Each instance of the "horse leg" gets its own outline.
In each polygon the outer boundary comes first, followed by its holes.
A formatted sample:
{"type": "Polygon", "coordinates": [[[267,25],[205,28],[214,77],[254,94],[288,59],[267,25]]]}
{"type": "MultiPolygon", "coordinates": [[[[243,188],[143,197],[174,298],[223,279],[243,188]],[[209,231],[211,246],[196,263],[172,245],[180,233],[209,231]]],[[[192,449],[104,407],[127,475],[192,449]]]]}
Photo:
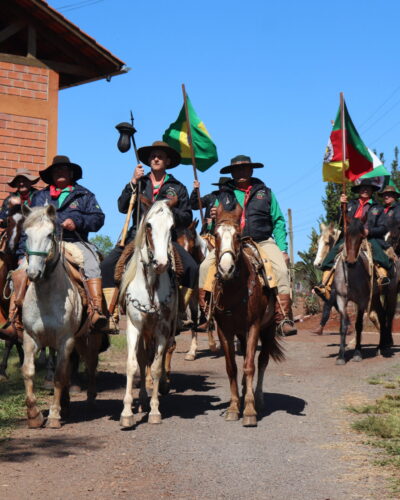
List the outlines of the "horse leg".
{"type": "MultiPolygon", "coordinates": [[[[71,354],[70,361],[71,371],[71,375],[70,394],[79,394],[81,391],[81,384],[79,378],[79,366],[80,358],[79,354],[75,348],[71,354]]],[[[92,343],[92,337],[96,337],[97,334],[91,333],[88,340],[88,344],[83,347],[82,355],[85,359],[85,363],[87,367],[90,362],[87,358],[87,352],[90,348],[90,344],[92,343]]]]}
{"type": "MultiPolygon", "coordinates": [[[[47,364],[46,369],[47,367],[46,375],[44,380],[43,387],[46,390],[53,390],[54,386],[54,377],[57,358],[56,352],[54,348],[49,348],[49,353],[47,361],[47,364]]],[[[44,347],[44,353],[45,351],[46,347],[45,349],[44,347]]]]}
{"type": "Polygon", "coordinates": [[[127,340],[127,346],[128,350],[126,367],[127,377],[126,390],[123,402],[124,404],[123,410],[120,417],[120,426],[127,428],[134,426],[134,416],[132,411],[133,393],[133,379],[137,369],[138,364],[137,359],[137,348],[139,336],[139,332],[136,326],[135,326],[127,315],[127,328],[126,332],[127,340]]]}
{"type": "Polygon", "coordinates": [[[257,426],[257,413],[255,407],[255,400],[254,396],[253,383],[255,371],[255,364],[254,360],[259,336],[259,324],[253,324],[249,330],[245,354],[245,357],[243,370],[246,383],[246,387],[244,403],[243,420],[242,425],[246,427],[252,427],[257,426]]]}
{"type": "Polygon", "coordinates": [[[161,414],[159,411],[159,394],[158,396],[160,380],[162,374],[163,368],[164,353],[167,343],[166,337],[162,333],[158,333],[156,339],[156,347],[155,356],[153,362],[151,366],[151,372],[153,380],[153,388],[152,395],[150,401],[150,407],[151,409],[149,414],[148,421],[151,424],[157,424],[161,423],[161,414]]]}
{"type": "Polygon", "coordinates": [[[24,360],[24,352],[22,344],[18,341],[17,340],[16,345],[15,343],[19,359],[20,366],[22,367],[24,360]]]}
{"type": "Polygon", "coordinates": [[[0,380],[4,380],[8,379],[6,372],[8,364],[8,360],[10,355],[10,353],[14,344],[14,340],[6,340],[5,343],[5,347],[1,364],[0,365],[0,380]]]}
{"type": "Polygon", "coordinates": [[[340,346],[338,356],[336,361],[336,365],[344,365],[345,363],[346,336],[347,332],[348,325],[346,307],[346,298],[338,294],[337,297],[337,303],[340,314],[340,346]]]}
{"type": "Polygon", "coordinates": [[[59,347],[57,355],[57,363],[54,378],[54,391],[53,400],[50,406],[49,414],[47,422],[47,427],[56,429],[61,427],[61,403],[63,391],[69,386],[69,379],[70,357],[75,345],[74,338],[69,338],[59,347]]]}
{"type": "Polygon", "coordinates": [[[363,326],[363,320],[364,310],[360,308],[358,308],[355,326],[356,332],[356,342],[353,356],[352,360],[356,362],[360,362],[362,360],[361,343],[361,338],[363,326]]]}
{"type": "MultiPolygon", "coordinates": [[[[100,349],[102,342],[102,333],[96,333],[92,332],[89,336],[88,342],[86,348],[85,363],[87,368],[88,374],[87,402],[89,407],[93,410],[95,407],[95,400],[97,396],[96,383],[96,373],[98,362],[98,357],[100,349]]],[[[79,355],[78,357],[78,366],[79,364],[79,355]]]]}
{"type": "Polygon", "coordinates": [[[188,361],[192,361],[195,360],[197,348],[198,348],[197,336],[197,332],[194,327],[191,332],[192,334],[192,338],[190,348],[186,355],[184,359],[188,361]]]}
{"type": "Polygon", "coordinates": [[[27,415],[29,428],[38,428],[43,425],[44,419],[42,412],[38,409],[36,397],[34,393],[33,383],[33,379],[35,372],[35,367],[34,360],[38,347],[32,338],[25,332],[23,341],[24,345],[24,362],[22,368],[22,373],[24,381],[26,396],[27,415]]]}
{"type": "Polygon", "coordinates": [[[218,328],[218,335],[225,355],[226,369],[230,383],[231,397],[230,405],[227,410],[225,417],[225,421],[235,421],[239,419],[239,407],[240,403],[237,379],[237,366],[235,360],[234,338],[233,335],[228,338],[225,337],[219,326],[218,328]]]}
{"type": "Polygon", "coordinates": [[[386,298],[385,306],[383,307],[379,299],[377,302],[377,308],[376,308],[380,324],[380,339],[378,347],[378,351],[384,356],[387,357],[392,354],[391,349],[393,345],[393,334],[392,336],[393,321],[395,314],[397,302],[397,285],[394,291],[388,289],[388,295],[386,298]]]}
{"type": "Polygon", "coordinates": [[[213,352],[217,352],[218,350],[216,342],[213,335],[213,331],[210,329],[209,328],[207,333],[208,335],[208,339],[209,349],[213,352]]]}
{"type": "Polygon", "coordinates": [[[263,384],[265,372],[269,362],[269,339],[272,338],[273,340],[275,333],[275,326],[271,326],[260,330],[261,350],[258,357],[258,373],[255,394],[256,408],[259,413],[262,410],[264,406],[263,384]]]}
{"type": "Polygon", "coordinates": [[[141,413],[149,411],[148,397],[147,388],[147,379],[146,379],[148,371],[148,362],[146,353],[143,344],[142,339],[139,343],[138,355],[138,359],[140,372],[140,380],[139,401],[139,405],[138,412],[141,413]]]}
{"type": "MultiPolygon", "coordinates": [[[[161,379],[159,384],[159,388],[160,394],[165,395],[169,393],[170,389],[170,381],[171,367],[172,355],[176,348],[176,342],[174,336],[168,339],[166,351],[164,355],[163,367],[161,379]]],[[[154,384],[154,376],[152,378],[154,384]]]]}

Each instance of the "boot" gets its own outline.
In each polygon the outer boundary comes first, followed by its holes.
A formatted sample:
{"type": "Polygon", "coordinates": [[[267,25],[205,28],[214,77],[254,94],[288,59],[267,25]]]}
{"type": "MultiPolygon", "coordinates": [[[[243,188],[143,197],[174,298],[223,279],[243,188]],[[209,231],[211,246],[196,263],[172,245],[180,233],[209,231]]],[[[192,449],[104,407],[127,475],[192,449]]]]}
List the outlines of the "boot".
{"type": "Polygon", "coordinates": [[[103,294],[105,302],[106,307],[102,310],[107,309],[108,313],[107,324],[102,330],[104,333],[115,334],[120,333],[118,328],[119,320],[118,289],[119,288],[103,288],[103,294]]]}
{"type": "Polygon", "coordinates": [[[323,299],[325,301],[330,299],[331,291],[331,287],[333,282],[334,276],[334,270],[326,270],[328,271],[323,271],[323,274],[321,284],[314,287],[313,289],[317,295],[323,299]]]}
{"type": "Polygon", "coordinates": [[[390,283],[390,279],[388,276],[388,271],[384,268],[376,264],[374,265],[377,277],[377,282],[379,286],[385,286],[389,284],[390,283]]]}
{"type": "Polygon", "coordinates": [[[323,328],[324,328],[321,324],[317,329],[312,332],[314,334],[319,335],[323,335],[323,328]]]}
{"type": "Polygon", "coordinates": [[[289,319],[292,315],[291,310],[291,300],[289,294],[278,294],[276,299],[275,308],[275,312],[274,317],[277,328],[278,334],[284,336],[297,335],[297,330],[294,326],[293,321],[289,319]]]}
{"type": "Polygon", "coordinates": [[[25,269],[19,269],[13,272],[12,271],[13,291],[11,295],[9,309],[9,315],[8,320],[4,328],[0,329],[0,337],[6,340],[14,339],[13,340],[18,339],[22,341],[23,337],[23,327],[21,315],[23,303],[26,291],[28,278],[25,269]]]}
{"type": "Polygon", "coordinates": [[[85,283],[86,284],[85,288],[88,294],[88,304],[89,320],[92,328],[97,330],[102,329],[106,326],[107,322],[107,318],[103,313],[102,302],[103,298],[102,291],[102,278],[92,278],[86,280],[85,283]]]}
{"type": "Polygon", "coordinates": [[[200,317],[199,320],[198,331],[208,331],[209,323],[208,325],[207,313],[208,305],[206,301],[206,296],[207,292],[203,289],[199,289],[199,296],[198,294],[199,300],[200,317]]]}
{"type": "Polygon", "coordinates": [[[193,326],[193,322],[188,318],[187,313],[187,308],[189,304],[190,299],[193,293],[193,289],[181,286],[179,288],[179,306],[178,315],[177,332],[185,331],[189,329],[193,326]]]}

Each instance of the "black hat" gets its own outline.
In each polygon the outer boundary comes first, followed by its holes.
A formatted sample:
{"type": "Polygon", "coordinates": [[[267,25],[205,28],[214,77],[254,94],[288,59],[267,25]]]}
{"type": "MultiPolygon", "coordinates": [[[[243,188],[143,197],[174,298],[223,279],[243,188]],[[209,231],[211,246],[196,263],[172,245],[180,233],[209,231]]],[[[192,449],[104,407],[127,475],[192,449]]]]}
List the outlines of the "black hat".
{"type": "Polygon", "coordinates": [[[378,196],[382,197],[386,194],[390,194],[392,196],[396,198],[398,198],[400,197],[400,193],[397,191],[395,186],[387,185],[383,190],[378,193],[378,196]]]}
{"type": "Polygon", "coordinates": [[[156,141],[150,146],[142,147],[138,149],[138,154],[140,161],[149,166],[150,166],[149,158],[150,154],[153,150],[161,150],[165,152],[168,156],[172,163],[166,168],[170,169],[175,167],[181,163],[181,157],[179,153],[165,142],[161,141],[156,141]]]}
{"type": "Polygon", "coordinates": [[[233,168],[238,165],[245,165],[250,166],[253,168],[262,168],[264,165],[261,163],[254,163],[252,162],[250,157],[245,155],[239,155],[231,159],[231,164],[222,168],[220,171],[221,174],[231,173],[233,168]]]}
{"type": "Polygon", "coordinates": [[[358,193],[361,187],[370,187],[374,190],[372,191],[379,191],[380,187],[375,184],[372,179],[362,179],[360,183],[352,186],[350,190],[354,193],[358,193]]]}
{"type": "Polygon", "coordinates": [[[212,185],[219,186],[221,186],[232,180],[230,177],[220,177],[218,182],[216,183],[212,183],[212,185]]]}
{"type": "Polygon", "coordinates": [[[53,167],[60,166],[68,166],[72,169],[73,173],[73,181],[75,182],[82,178],[82,169],[79,165],[70,162],[69,158],[66,156],[58,155],[54,157],[52,164],[45,169],[39,172],[40,178],[47,184],[52,184],[53,180],[52,179],[51,171],[53,167]]]}
{"type": "Polygon", "coordinates": [[[8,185],[11,187],[16,187],[17,185],[17,178],[19,177],[23,177],[29,180],[33,184],[37,183],[39,181],[39,177],[37,175],[33,175],[28,169],[24,168],[21,168],[17,169],[14,176],[8,181],[8,185]]]}

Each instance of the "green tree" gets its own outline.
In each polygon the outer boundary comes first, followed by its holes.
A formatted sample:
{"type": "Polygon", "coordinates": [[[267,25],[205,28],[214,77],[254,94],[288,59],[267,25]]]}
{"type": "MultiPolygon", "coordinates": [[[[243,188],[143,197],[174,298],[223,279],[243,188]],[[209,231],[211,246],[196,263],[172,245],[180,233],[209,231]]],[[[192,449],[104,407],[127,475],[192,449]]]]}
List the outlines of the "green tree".
{"type": "Polygon", "coordinates": [[[398,169],[399,164],[398,160],[399,152],[397,145],[394,150],[394,159],[392,160],[391,167],[391,177],[398,191],[399,189],[400,191],[400,173],[398,169]]]}
{"type": "Polygon", "coordinates": [[[114,246],[114,245],[109,236],[105,235],[96,235],[90,239],[90,243],[94,244],[102,255],[106,256],[110,253],[114,246]]]}
{"type": "MultiPolygon", "coordinates": [[[[342,184],[332,183],[334,182],[328,182],[325,189],[325,198],[321,199],[325,210],[325,215],[326,216],[322,217],[323,222],[328,223],[333,222],[338,225],[341,215],[340,195],[342,194],[342,184]]],[[[351,190],[351,186],[347,184],[346,187],[346,193],[349,200],[355,197],[351,190]]]]}
{"type": "Polygon", "coordinates": [[[321,273],[314,266],[314,262],[318,247],[318,240],[319,236],[316,230],[313,227],[310,236],[309,235],[310,243],[308,250],[303,252],[299,251],[298,254],[301,260],[294,265],[295,275],[295,280],[302,282],[304,287],[309,290],[319,283],[321,278],[321,273]]]}

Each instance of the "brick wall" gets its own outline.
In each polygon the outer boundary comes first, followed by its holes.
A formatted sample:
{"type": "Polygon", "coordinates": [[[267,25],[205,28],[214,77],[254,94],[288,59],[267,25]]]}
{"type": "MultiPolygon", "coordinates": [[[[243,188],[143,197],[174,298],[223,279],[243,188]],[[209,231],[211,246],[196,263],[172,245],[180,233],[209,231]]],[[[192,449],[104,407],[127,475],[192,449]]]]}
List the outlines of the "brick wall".
{"type": "Polygon", "coordinates": [[[47,103],[49,94],[49,69],[15,64],[0,61],[0,95],[11,103],[7,113],[0,112],[0,204],[10,191],[9,187],[6,183],[9,178],[14,175],[17,168],[25,167],[35,173],[47,166],[48,138],[48,120],[43,117],[35,117],[32,105],[37,106],[37,102],[47,103]]]}

